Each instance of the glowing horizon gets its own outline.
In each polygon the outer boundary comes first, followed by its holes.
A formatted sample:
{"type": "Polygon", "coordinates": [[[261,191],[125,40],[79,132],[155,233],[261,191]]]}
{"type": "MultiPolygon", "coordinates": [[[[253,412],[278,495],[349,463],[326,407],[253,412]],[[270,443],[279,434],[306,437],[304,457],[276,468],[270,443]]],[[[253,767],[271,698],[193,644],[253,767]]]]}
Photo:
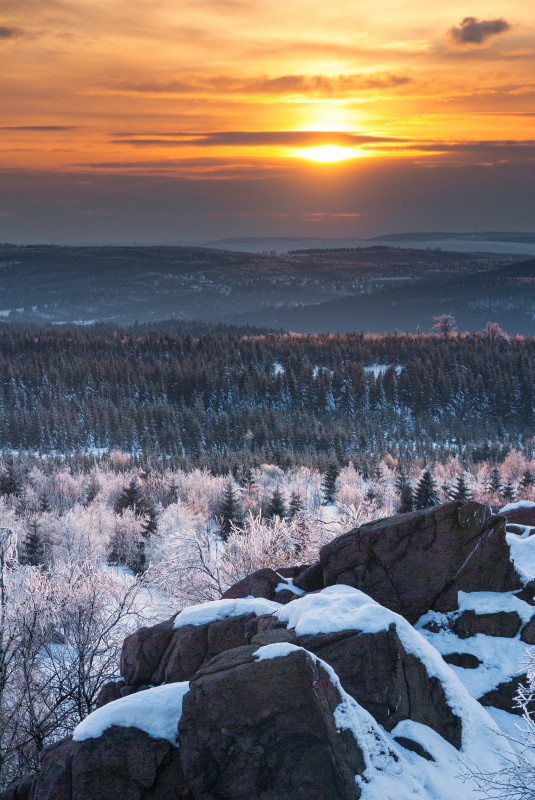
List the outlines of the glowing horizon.
{"type": "MultiPolygon", "coordinates": [[[[469,8],[458,2],[442,7],[425,7],[396,0],[380,0],[365,10],[351,0],[336,0],[328,6],[297,0],[274,0],[268,6],[258,0],[185,0],[178,9],[171,0],[132,4],[125,0],[5,0],[0,39],[6,66],[2,75],[1,173],[6,188],[0,210],[0,237],[20,236],[25,224],[40,219],[36,197],[45,190],[71,214],[74,198],[79,206],[77,226],[98,237],[98,220],[108,211],[110,193],[130,217],[133,231],[139,225],[117,185],[118,177],[136,179],[141,197],[172,215],[176,213],[161,186],[164,179],[180,184],[185,197],[194,183],[221,182],[207,196],[206,225],[231,204],[239,214],[242,182],[256,183],[258,199],[293,177],[295,187],[334,176],[329,195],[333,214],[356,214],[356,228],[345,222],[344,233],[383,230],[402,221],[339,193],[338,182],[355,170],[362,181],[372,168],[381,172],[384,162],[415,177],[408,182],[428,181],[425,172],[464,168],[477,172],[478,196],[488,194],[482,169],[495,169],[498,192],[504,196],[503,214],[515,206],[515,176],[535,169],[534,81],[535,45],[535,9],[526,1],[473,0],[469,8]],[[105,185],[95,196],[85,187],[105,185]]],[[[498,210],[489,205],[487,218],[474,211],[469,225],[499,226],[498,210]]],[[[318,210],[302,207],[303,199],[295,198],[295,224],[318,210]]],[[[456,222],[456,203],[452,197],[447,216],[449,226],[456,222]]],[[[277,208],[266,207],[264,231],[274,229],[269,215],[277,208]]],[[[520,228],[525,201],[517,201],[520,228]]],[[[342,230],[325,221],[325,233],[342,230]]],[[[437,186],[435,217],[442,208],[437,186]]]]}

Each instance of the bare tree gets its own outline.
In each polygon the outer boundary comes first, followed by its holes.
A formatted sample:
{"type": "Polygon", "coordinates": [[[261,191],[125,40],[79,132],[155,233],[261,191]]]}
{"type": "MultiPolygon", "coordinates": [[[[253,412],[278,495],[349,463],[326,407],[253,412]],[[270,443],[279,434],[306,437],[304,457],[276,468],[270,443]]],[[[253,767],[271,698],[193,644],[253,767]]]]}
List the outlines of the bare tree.
{"type": "Polygon", "coordinates": [[[40,751],[48,744],[69,734],[77,723],[94,710],[98,694],[103,684],[117,676],[120,651],[124,638],[139,624],[143,610],[143,588],[140,583],[121,580],[87,563],[57,564],[48,572],[32,567],[15,566],[9,570],[5,583],[6,605],[3,653],[9,665],[4,684],[0,725],[0,787],[37,767],[40,751]]]}
{"type": "Polygon", "coordinates": [[[434,316],[433,319],[435,323],[432,328],[432,330],[437,332],[446,339],[457,330],[455,318],[451,315],[443,314],[438,316],[434,316]]]}

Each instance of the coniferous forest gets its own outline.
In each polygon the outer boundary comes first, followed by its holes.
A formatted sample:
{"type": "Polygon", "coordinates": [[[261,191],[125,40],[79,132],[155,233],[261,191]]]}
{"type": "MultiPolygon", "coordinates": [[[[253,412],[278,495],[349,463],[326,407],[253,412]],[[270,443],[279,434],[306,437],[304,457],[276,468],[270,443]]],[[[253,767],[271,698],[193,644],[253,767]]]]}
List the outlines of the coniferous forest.
{"type": "Polygon", "coordinates": [[[7,326],[0,338],[0,447],[5,451],[31,451],[39,455],[95,456],[118,448],[149,464],[161,461],[164,467],[207,468],[215,474],[224,474],[242,463],[273,463],[284,468],[305,464],[322,470],[334,459],[342,465],[352,461],[360,470],[377,463],[386,455],[409,461],[415,458],[443,461],[452,455],[471,462],[503,460],[509,450],[533,447],[535,365],[535,340],[518,336],[511,339],[490,322],[483,332],[457,335],[447,330],[430,335],[302,335],[223,329],[213,332],[205,324],[196,331],[174,325],[119,330],[103,326],[30,329],[7,326]]]}

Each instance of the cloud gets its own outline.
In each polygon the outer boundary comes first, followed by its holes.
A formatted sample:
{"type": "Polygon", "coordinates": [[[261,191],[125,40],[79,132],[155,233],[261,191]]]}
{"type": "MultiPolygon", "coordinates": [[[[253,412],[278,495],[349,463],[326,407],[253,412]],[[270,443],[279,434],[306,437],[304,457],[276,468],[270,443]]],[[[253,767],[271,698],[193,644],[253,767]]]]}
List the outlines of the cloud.
{"type": "Polygon", "coordinates": [[[26,32],[22,29],[17,27],[10,27],[0,26],[0,40],[6,40],[19,38],[25,35],[26,32]]]}
{"type": "Polygon", "coordinates": [[[355,133],[314,131],[224,131],[208,133],[162,133],[154,135],[146,134],[149,138],[116,138],[111,141],[115,144],[125,144],[142,147],[159,146],[168,146],[172,147],[189,146],[203,147],[224,146],[257,147],[262,146],[290,146],[303,147],[326,144],[353,146],[374,143],[380,144],[384,142],[403,142],[403,138],[395,137],[382,137],[355,133]]]}
{"type": "Polygon", "coordinates": [[[241,79],[223,75],[205,78],[197,76],[190,76],[183,79],[175,79],[164,82],[146,81],[114,81],[107,84],[105,90],[122,93],[212,96],[231,95],[263,95],[285,97],[289,96],[322,97],[350,97],[366,91],[395,89],[411,82],[410,76],[382,73],[354,73],[329,76],[323,75],[292,74],[273,77],[261,76],[245,79],[241,79]]]}
{"type": "Polygon", "coordinates": [[[454,41],[461,46],[473,44],[478,45],[483,44],[492,36],[500,34],[510,30],[511,26],[506,20],[502,18],[489,20],[480,20],[475,17],[465,17],[462,21],[459,26],[454,26],[450,28],[449,32],[454,41]]]}
{"type": "Polygon", "coordinates": [[[47,125],[46,125],[22,125],[18,126],[0,126],[0,130],[34,131],[38,132],[55,131],[64,131],[76,129],[78,126],[47,125]]]}

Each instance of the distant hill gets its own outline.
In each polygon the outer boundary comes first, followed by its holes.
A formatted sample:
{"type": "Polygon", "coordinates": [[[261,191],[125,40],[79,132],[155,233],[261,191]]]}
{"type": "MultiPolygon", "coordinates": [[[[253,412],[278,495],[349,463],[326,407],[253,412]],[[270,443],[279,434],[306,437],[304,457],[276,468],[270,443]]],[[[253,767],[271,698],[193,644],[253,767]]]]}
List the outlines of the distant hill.
{"type": "Polygon", "coordinates": [[[524,280],[533,276],[533,259],[479,253],[453,252],[441,249],[395,248],[385,243],[361,247],[320,247],[310,250],[298,250],[282,255],[240,252],[198,247],[73,247],[0,245],[0,321],[87,325],[95,322],[121,326],[170,320],[206,324],[316,332],[365,330],[380,332],[430,330],[435,314],[453,313],[462,329],[477,330],[494,320],[511,334],[532,335],[535,286],[524,280]]]}

